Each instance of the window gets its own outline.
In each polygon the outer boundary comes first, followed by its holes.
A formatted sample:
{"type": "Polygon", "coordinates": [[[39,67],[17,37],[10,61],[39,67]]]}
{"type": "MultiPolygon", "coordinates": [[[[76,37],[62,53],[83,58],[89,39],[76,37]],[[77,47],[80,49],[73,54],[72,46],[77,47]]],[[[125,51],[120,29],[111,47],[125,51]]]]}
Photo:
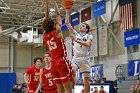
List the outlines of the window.
{"type": "Polygon", "coordinates": [[[128,46],[127,49],[127,54],[134,53],[135,52],[139,52],[139,45],[136,45],[132,46],[128,46]]]}

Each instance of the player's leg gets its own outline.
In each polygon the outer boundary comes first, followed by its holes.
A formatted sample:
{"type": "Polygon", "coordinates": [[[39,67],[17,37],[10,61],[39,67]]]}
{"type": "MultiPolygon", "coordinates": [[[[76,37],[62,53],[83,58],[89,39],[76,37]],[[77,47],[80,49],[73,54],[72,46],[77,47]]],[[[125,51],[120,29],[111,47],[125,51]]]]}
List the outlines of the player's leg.
{"type": "Polygon", "coordinates": [[[78,71],[78,69],[80,66],[78,62],[79,62],[79,58],[78,58],[74,56],[73,57],[71,62],[72,64],[72,71],[73,83],[73,87],[77,82],[76,72],[78,71]]]}
{"type": "Polygon", "coordinates": [[[76,76],[76,71],[79,69],[75,66],[72,66],[72,76],[73,82],[73,86],[77,83],[76,76]]]}
{"type": "Polygon", "coordinates": [[[57,93],[64,93],[64,88],[61,81],[59,73],[57,69],[58,61],[56,60],[52,60],[51,67],[52,68],[51,71],[53,78],[55,85],[56,83],[57,89],[57,93]]]}
{"type": "MultiPolygon", "coordinates": [[[[61,81],[61,79],[56,79],[58,80],[54,80],[55,83],[57,87],[57,93],[64,93],[64,87],[61,81]]],[[[58,77],[56,74],[54,75],[58,77]]]]}
{"type": "Polygon", "coordinates": [[[62,84],[63,83],[58,83],[56,84],[57,88],[57,92],[60,93],[64,93],[64,88],[62,84]]]}
{"type": "Polygon", "coordinates": [[[27,88],[28,93],[34,93],[37,88],[38,85],[28,85],[27,88]]]}
{"type": "Polygon", "coordinates": [[[72,93],[75,93],[73,92],[74,90],[74,86],[76,85],[77,81],[76,77],[77,79],[76,74],[77,69],[78,70],[77,66],[72,65],[72,93]]]}
{"type": "Polygon", "coordinates": [[[80,71],[82,72],[84,85],[85,93],[90,93],[90,65],[88,64],[82,64],[80,67],[80,71]]]}
{"type": "Polygon", "coordinates": [[[64,83],[63,84],[65,92],[66,93],[72,93],[72,86],[73,88],[72,83],[73,85],[72,81],[68,81],[64,83]]]}
{"type": "Polygon", "coordinates": [[[82,73],[85,74],[85,75],[83,75],[83,78],[84,78],[83,81],[84,82],[85,93],[90,93],[90,77],[89,77],[90,76],[89,73],[82,73]],[[86,75],[87,74],[87,75],[86,75]]]}
{"type": "Polygon", "coordinates": [[[59,61],[59,63],[57,67],[59,67],[57,69],[59,73],[61,80],[62,83],[64,87],[65,93],[72,93],[72,83],[73,85],[72,80],[72,67],[70,62],[65,58],[60,58],[59,61]]]}

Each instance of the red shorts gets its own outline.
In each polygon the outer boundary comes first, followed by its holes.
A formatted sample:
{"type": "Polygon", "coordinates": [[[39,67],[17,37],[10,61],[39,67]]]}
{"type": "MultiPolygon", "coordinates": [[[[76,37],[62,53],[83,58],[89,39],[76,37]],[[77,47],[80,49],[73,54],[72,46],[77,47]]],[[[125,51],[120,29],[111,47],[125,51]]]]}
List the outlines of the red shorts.
{"type": "Polygon", "coordinates": [[[28,93],[34,93],[36,90],[38,86],[39,85],[28,85],[27,88],[28,93]]]}
{"type": "Polygon", "coordinates": [[[52,62],[52,66],[51,64],[52,68],[52,73],[53,79],[55,83],[55,84],[60,83],[64,84],[64,83],[68,81],[72,81],[72,69],[71,64],[66,58],[62,57],[58,59],[53,59],[52,62]]]}
{"type": "Polygon", "coordinates": [[[57,89],[53,90],[49,90],[42,92],[45,93],[58,93],[57,90],[57,89]]]}

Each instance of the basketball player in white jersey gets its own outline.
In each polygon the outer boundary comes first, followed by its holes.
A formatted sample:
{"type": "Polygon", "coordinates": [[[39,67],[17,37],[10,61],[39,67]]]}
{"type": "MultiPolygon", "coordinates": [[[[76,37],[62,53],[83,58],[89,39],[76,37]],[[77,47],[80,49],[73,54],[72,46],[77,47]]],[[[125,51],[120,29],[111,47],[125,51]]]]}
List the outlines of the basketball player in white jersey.
{"type": "Polygon", "coordinates": [[[75,31],[72,27],[69,21],[69,14],[70,10],[68,9],[66,9],[66,16],[65,21],[67,22],[65,22],[68,28],[70,35],[74,42],[73,51],[74,51],[74,55],[72,60],[72,64],[74,63],[76,68],[78,67],[83,76],[84,85],[85,89],[85,93],[90,93],[90,71],[89,56],[89,52],[91,43],[93,38],[91,34],[90,36],[88,33],[90,29],[90,26],[88,24],[84,23],[82,23],[79,29],[79,32],[75,31]]]}

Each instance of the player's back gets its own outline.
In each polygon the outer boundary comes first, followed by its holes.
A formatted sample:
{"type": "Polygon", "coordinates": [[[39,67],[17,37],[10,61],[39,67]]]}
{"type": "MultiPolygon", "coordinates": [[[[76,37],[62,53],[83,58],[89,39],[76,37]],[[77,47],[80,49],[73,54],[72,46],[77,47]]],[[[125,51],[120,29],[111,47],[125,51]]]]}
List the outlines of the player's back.
{"type": "Polygon", "coordinates": [[[57,37],[56,30],[54,30],[48,33],[45,33],[44,36],[44,41],[47,46],[47,47],[49,50],[53,59],[54,58],[66,57],[66,47],[64,41],[64,39],[60,38],[57,37]]]}

